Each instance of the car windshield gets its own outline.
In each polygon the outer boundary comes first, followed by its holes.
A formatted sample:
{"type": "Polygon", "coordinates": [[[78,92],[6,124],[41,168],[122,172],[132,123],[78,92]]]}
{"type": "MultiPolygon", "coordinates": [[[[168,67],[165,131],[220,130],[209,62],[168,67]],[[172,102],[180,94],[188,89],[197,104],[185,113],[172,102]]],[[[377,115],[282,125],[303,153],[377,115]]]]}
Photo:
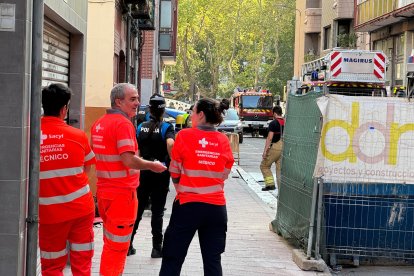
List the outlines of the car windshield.
{"type": "Polygon", "coordinates": [[[256,95],[258,96],[249,95],[245,95],[243,96],[242,97],[242,104],[243,108],[272,108],[273,105],[272,96],[262,96],[256,95]]]}
{"type": "Polygon", "coordinates": [[[225,115],[224,120],[239,120],[239,116],[237,114],[236,110],[232,109],[231,109],[227,110],[227,111],[225,115]]]}

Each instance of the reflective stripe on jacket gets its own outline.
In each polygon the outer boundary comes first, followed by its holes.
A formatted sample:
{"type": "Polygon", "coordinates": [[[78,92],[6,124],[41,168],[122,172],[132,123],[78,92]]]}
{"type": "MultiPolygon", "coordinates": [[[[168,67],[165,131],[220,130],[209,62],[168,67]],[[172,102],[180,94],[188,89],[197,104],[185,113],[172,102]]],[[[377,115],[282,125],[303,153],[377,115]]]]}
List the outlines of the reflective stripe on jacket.
{"type": "Polygon", "coordinates": [[[39,215],[40,223],[57,223],[73,219],[87,215],[93,212],[95,208],[92,195],[89,187],[87,174],[84,171],[84,167],[95,163],[95,156],[89,144],[86,134],[82,131],[68,125],[62,120],[56,117],[48,116],[43,116],[41,123],[40,167],[39,177],[40,181],[39,194],[39,215]]]}
{"type": "Polygon", "coordinates": [[[131,188],[135,189],[139,183],[139,170],[134,170],[129,168],[124,165],[121,158],[121,154],[127,152],[137,153],[138,147],[136,140],[134,126],[124,113],[119,111],[110,109],[106,114],[95,122],[91,129],[92,147],[96,155],[97,164],[96,165],[96,172],[98,180],[97,185],[100,188],[131,188]]]}
{"type": "Polygon", "coordinates": [[[172,159],[169,170],[177,193],[177,198],[181,204],[188,202],[203,202],[218,205],[225,205],[224,189],[224,182],[228,177],[234,161],[228,138],[223,134],[217,131],[213,128],[204,128],[202,129],[192,128],[180,131],[177,136],[172,152],[172,159]]]}

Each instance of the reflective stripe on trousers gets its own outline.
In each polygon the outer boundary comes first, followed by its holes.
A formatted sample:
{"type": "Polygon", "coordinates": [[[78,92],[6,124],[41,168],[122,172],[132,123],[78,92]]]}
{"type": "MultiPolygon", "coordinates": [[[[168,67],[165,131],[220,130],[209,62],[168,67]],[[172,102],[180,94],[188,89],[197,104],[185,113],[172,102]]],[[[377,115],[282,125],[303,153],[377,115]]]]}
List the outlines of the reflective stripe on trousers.
{"type": "Polygon", "coordinates": [[[97,193],[99,212],[103,220],[103,235],[104,245],[102,250],[100,266],[100,273],[103,275],[122,275],[129,246],[133,228],[137,213],[138,200],[137,200],[136,189],[126,190],[128,189],[119,189],[119,191],[105,191],[105,189],[98,188],[97,193]]]}
{"type": "Polygon", "coordinates": [[[70,202],[83,196],[89,193],[90,192],[90,188],[88,184],[86,185],[80,189],[72,193],[66,195],[50,197],[40,197],[39,200],[39,204],[42,205],[48,205],[65,203],[70,202]]]}
{"type": "Polygon", "coordinates": [[[40,251],[40,254],[41,258],[50,260],[52,259],[56,259],[64,256],[68,253],[66,248],[60,251],[54,252],[40,251]]]}
{"type": "Polygon", "coordinates": [[[127,242],[129,242],[131,238],[132,233],[127,235],[122,236],[113,234],[109,232],[109,231],[104,228],[103,231],[104,235],[109,239],[114,242],[122,243],[127,242]]]}
{"type": "Polygon", "coordinates": [[[265,157],[261,162],[260,167],[265,183],[266,186],[274,186],[275,184],[272,171],[271,172],[271,167],[273,163],[276,163],[276,173],[278,190],[280,188],[281,172],[281,158],[283,146],[283,142],[281,140],[277,142],[272,144],[271,144],[270,148],[269,148],[265,157]]]}
{"type": "Polygon", "coordinates": [[[93,246],[94,235],[93,226],[94,213],[93,211],[86,215],[78,218],[57,223],[47,224],[39,223],[39,246],[40,250],[42,275],[46,276],[55,275],[59,275],[64,269],[67,263],[67,254],[70,249],[70,256],[71,270],[73,275],[91,275],[92,259],[94,253],[93,246]],[[69,248],[66,246],[69,240],[69,248]]]}
{"type": "Polygon", "coordinates": [[[73,251],[81,252],[84,251],[89,251],[94,249],[94,243],[92,242],[90,243],[71,243],[70,246],[70,250],[73,251]]]}

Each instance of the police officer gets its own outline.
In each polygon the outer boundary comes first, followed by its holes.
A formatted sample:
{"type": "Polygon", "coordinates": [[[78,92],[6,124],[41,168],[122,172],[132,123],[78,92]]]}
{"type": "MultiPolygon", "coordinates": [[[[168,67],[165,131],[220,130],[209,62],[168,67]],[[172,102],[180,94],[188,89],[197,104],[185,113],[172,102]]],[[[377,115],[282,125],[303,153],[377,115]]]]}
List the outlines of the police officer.
{"type": "MultiPolygon", "coordinates": [[[[132,255],[136,253],[133,243],[134,236],[137,230],[147,203],[151,198],[151,211],[152,213],[151,222],[153,241],[153,248],[151,254],[151,258],[162,258],[161,252],[163,237],[162,231],[164,210],[167,194],[169,190],[170,175],[168,170],[160,174],[149,171],[142,171],[140,177],[140,185],[137,189],[138,201],[138,211],[129,247],[128,255],[132,255]]],[[[137,139],[140,151],[140,155],[143,159],[153,161],[158,160],[168,166],[170,162],[170,155],[174,142],[175,135],[173,126],[169,123],[163,121],[163,115],[165,111],[165,99],[159,94],[155,94],[151,96],[149,103],[150,120],[142,123],[137,128],[137,139]]]]}

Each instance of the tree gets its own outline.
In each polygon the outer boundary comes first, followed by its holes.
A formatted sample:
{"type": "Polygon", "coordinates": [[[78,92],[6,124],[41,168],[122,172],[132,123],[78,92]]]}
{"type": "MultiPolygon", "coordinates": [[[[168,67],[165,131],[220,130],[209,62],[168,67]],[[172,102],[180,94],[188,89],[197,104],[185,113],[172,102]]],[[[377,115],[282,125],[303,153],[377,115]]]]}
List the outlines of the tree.
{"type": "Polygon", "coordinates": [[[294,1],[282,0],[230,0],[226,1],[212,0],[179,0],[177,64],[166,71],[166,79],[173,84],[180,92],[176,94],[177,98],[191,99],[196,87],[202,96],[217,98],[218,97],[229,97],[235,87],[255,87],[260,86],[271,90],[273,94],[280,94],[287,80],[291,78],[293,73],[294,9],[294,1]]]}

